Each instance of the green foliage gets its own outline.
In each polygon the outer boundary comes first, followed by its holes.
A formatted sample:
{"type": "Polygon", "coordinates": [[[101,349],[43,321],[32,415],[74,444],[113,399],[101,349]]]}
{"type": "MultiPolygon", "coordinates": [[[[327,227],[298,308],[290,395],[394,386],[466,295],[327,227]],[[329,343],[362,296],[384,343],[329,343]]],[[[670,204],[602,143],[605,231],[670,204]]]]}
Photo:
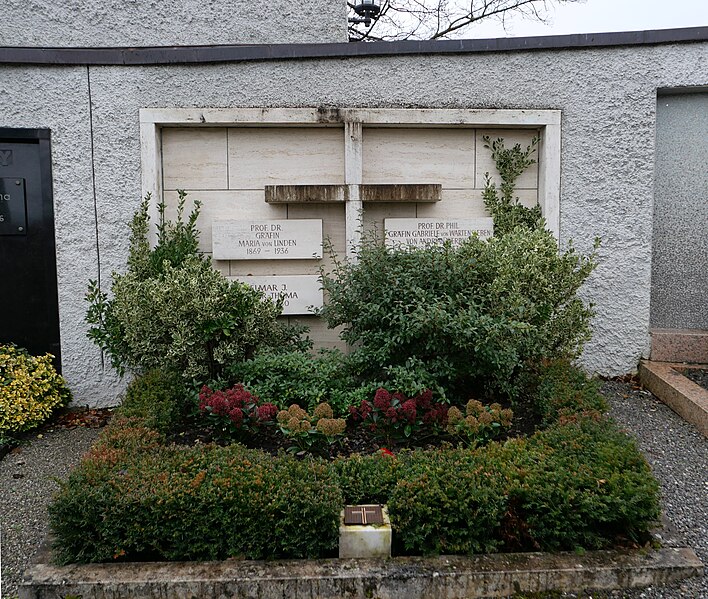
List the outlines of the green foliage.
{"type": "Polygon", "coordinates": [[[456,248],[446,245],[410,250],[390,249],[371,241],[363,245],[356,263],[337,263],[333,273],[323,276],[323,285],[330,299],[321,312],[330,327],[343,326],[342,338],[354,348],[351,359],[364,379],[379,381],[392,388],[387,379],[396,368],[414,368],[432,389],[444,387],[453,398],[463,400],[470,390],[483,383],[493,390],[513,394],[517,391],[515,378],[524,366],[544,359],[577,355],[590,335],[590,319],[593,313],[575,294],[595,266],[595,255],[581,256],[571,247],[560,253],[555,239],[549,231],[518,228],[508,234],[485,241],[473,237],[456,248]]]}
{"type": "Polygon", "coordinates": [[[394,455],[386,451],[380,451],[372,455],[361,455],[357,454],[344,458],[339,458],[333,462],[331,467],[336,476],[346,504],[385,504],[405,470],[410,452],[404,451],[394,455]]]}
{"type": "Polygon", "coordinates": [[[71,400],[71,393],[63,377],[58,374],[52,364],[52,356],[48,354],[41,356],[32,356],[25,350],[12,345],[0,344],[0,442],[4,438],[36,427],[49,417],[56,408],[67,405],[71,400]]]}
{"type": "Polygon", "coordinates": [[[192,447],[164,446],[164,437],[139,421],[117,417],[62,487],[49,512],[58,556],[61,563],[142,559],[161,560],[329,556],[336,546],[339,509],[346,503],[375,502],[387,504],[401,553],[473,553],[496,550],[547,550],[608,547],[619,538],[640,540],[659,515],[658,485],[636,446],[609,421],[581,418],[522,439],[475,448],[444,448],[341,458],[330,463],[312,458],[297,460],[284,454],[273,456],[237,445],[192,447]]]}
{"type": "Polygon", "coordinates": [[[467,446],[475,446],[485,443],[498,436],[511,426],[513,414],[510,409],[503,409],[501,405],[497,403],[485,405],[476,400],[469,400],[465,407],[465,412],[454,406],[449,409],[447,432],[467,446]]]}
{"type": "Polygon", "coordinates": [[[507,471],[503,462],[490,459],[489,452],[475,452],[457,449],[444,449],[421,453],[392,491],[388,505],[395,536],[407,552],[415,554],[467,554],[494,551],[501,545],[499,531],[506,508],[505,490],[509,487],[507,471]]]}
{"type": "Polygon", "coordinates": [[[658,484],[633,440],[617,430],[611,422],[582,418],[575,422],[554,426],[532,437],[529,442],[529,449],[525,462],[529,465],[523,482],[515,491],[521,513],[528,526],[528,532],[539,546],[547,550],[570,550],[579,547],[590,549],[606,547],[618,539],[640,540],[652,523],[658,519],[660,513],[658,484]]]}
{"type": "Polygon", "coordinates": [[[523,206],[515,195],[516,180],[526,169],[537,162],[530,156],[535,152],[539,141],[538,136],[533,139],[531,145],[523,151],[518,143],[511,148],[506,148],[503,139],[490,140],[489,136],[483,136],[484,147],[490,149],[494,161],[501,180],[500,189],[492,181],[489,173],[485,173],[485,187],[483,193],[483,200],[494,220],[494,236],[502,236],[513,231],[519,226],[531,229],[543,228],[545,224],[538,202],[532,209],[523,206]]]}
{"type": "Polygon", "coordinates": [[[347,358],[342,352],[335,350],[321,350],[316,356],[300,351],[279,352],[272,350],[265,350],[245,362],[234,362],[226,368],[224,377],[229,381],[242,383],[251,391],[264,401],[273,403],[282,409],[286,409],[292,404],[298,404],[310,413],[319,403],[327,402],[337,416],[345,416],[350,406],[369,396],[370,388],[360,388],[351,374],[347,358]]]}
{"type": "Polygon", "coordinates": [[[131,225],[131,239],[127,274],[113,274],[112,300],[93,282],[89,284],[87,322],[92,325],[88,336],[109,355],[113,366],[122,373],[127,368],[140,372],[155,368],[163,368],[180,372],[184,378],[202,381],[218,377],[225,364],[250,358],[261,347],[273,346],[280,347],[293,341],[293,333],[275,320],[281,311],[281,305],[243,283],[229,281],[211,267],[209,259],[198,253],[196,224],[199,208],[198,202],[185,223],[183,216],[185,194],[180,192],[177,219],[174,223],[166,220],[164,201],[159,204],[158,242],[155,248],[151,249],[147,237],[149,221],[148,210],[149,196],[145,198],[131,225]]]}
{"type": "Polygon", "coordinates": [[[287,456],[275,457],[237,445],[191,448],[154,444],[154,433],[125,421],[121,429],[103,437],[63,485],[50,510],[50,519],[56,535],[55,550],[59,563],[149,559],[154,560],[213,560],[241,557],[260,559],[283,557],[298,558],[330,555],[337,547],[339,513],[342,503],[342,495],[326,465],[315,460],[296,460],[287,456]]]}
{"type": "Polygon", "coordinates": [[[194,400],[186,387],[182,378],[176,373],[159,369],[153,369],[142,375],[138,375],[129,385],[120,407],[116,410],[116,414],[128,418],[139,418],[143,420],[145,426],[165,434],[169,433],[180,427],[186,417],[194,408],[194,400]]]}
{"type": "Polygon", "coordinates": [[[526,397],[542,419],[542,423],[546,426],[553,424],[561,418],[567,418],[573,414],[590,413],[602,414],[608,410],[608,405],[600,390],[599,382],[595,379],[591,379],[579,368],[566,360],[557,360],[543,363],[528,378],[526,397]]]}

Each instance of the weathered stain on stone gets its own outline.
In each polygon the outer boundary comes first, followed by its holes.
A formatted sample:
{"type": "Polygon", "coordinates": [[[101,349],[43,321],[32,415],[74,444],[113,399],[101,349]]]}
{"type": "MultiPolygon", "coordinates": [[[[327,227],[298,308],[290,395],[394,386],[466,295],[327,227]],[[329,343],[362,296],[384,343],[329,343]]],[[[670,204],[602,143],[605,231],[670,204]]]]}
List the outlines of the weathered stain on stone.
{"type": "Polygon", "coordinates": [[[360,186],[360,196],[362,201],[367,202],[414,202],[418,203],[429,202],[439,202],[442,198],[442,185],[438,184],[365,184],[360,186]]]}
{"type": "Polygon", "coordinates": [[[346,598],[469,599],[481,597],[505,597],[515,592],[574,591],[589,587],[601,590],[655,586],[702,574],[703,566],[692,549],[670,548],[647,553],[635,551],[595,551],[580,556],[573,552],[554,554],[535,553],[483,555],[478,556],[402,557],[392,559],[244,561],[229,561],[202,563],[139,563],[72,565],[61,567],[37,562],[28,570],[19,592],[20,599],[45,599],[73,594],[89,599],[145,597],[179,599],[206,596],[258,597],[262,599],[289,597],[346,598]]]}
{"type": "Polygon", "coordinates": [[[342,185],[270,185],[265,187],[265,199],[266,203],[274,204],[293,203],[333,203],[344,202],[346,198],[346,186],[342,185]]]}

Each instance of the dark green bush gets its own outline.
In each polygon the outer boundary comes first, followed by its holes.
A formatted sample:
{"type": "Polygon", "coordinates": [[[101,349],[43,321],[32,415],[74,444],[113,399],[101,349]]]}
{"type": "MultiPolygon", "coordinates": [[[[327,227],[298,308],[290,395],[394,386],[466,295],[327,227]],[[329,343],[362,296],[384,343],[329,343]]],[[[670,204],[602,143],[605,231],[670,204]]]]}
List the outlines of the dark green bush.
{"type": "Polygon", "coordinates": [[[139,375],[129,384],[122,402],[116,413],[123,416],[143,419],[146,426],[165,434],[173,432],[181,426],[186,416],[195,408],[193,398],[185,386],[183,379],[176,373],[159,369],[153,369],[143,375],[139,375]]]}
{"type": "Polygon", "coordinates": [[[489,552],[498,549],[502,543],[499,532],[507,506],[507,494],[514,471],[512,466],[510,476],[508,462],[494,458],[500,447],[492,443],[485,452],[462,449],[447,449],[414,453],[408,467],[389,497],[388,506],[395,537],[408,554],[465,554],[489,552]]]}
{"type": "Polygon", "coordinates": [[[233,557],[259,558],[292,557],[313,557],[331,554],[337,547],[339,513],[343,502],[341,492],[325,463],[311,460],[296,460],[287,456],[275,457],[237,445],[225,447],[207,446],[189,448],[154,444],[157,434],[127,421],[102,439],[64,483],[50,510],[50,518],[56,538],[55,549],[58,563],[124,560],[212,560],[233,557]]]}
{"type": "Polygon", "coordinates": [[[405,451],[392,455],[384,451],[380,451],[373,455],[360,455],[356,454],[346,458],[339,458],[332,463],[332,467],[338,478],[338,483],[342,490],[345,503],[354,504],[386,503],[392,492],[406,468],[410,453],[405,451]]]}
{"type": "Polygon", "coordinates": [[[342,338],[355,348],[350,358],[365,379],[385,382],[392,368],[406,367],[413,362],[422,377],[449,391],[455,399],[465,400],[469,390],[484,384],[493,390],[514,395],[517,391],[516,378],[523,367],[543,359],[576,356],[590,335],[591,309],[576,296],[577,291],[594,267],[594,258],[578,256],[572,248],[559,253],[555,238],[548,231],[519,228],[501,237],[483,241],[473,237],[456,249],[448,245],[412,250],[393,250],[370,241],[360,250],[358,263],[340,263],[332,275],[324,277],[323,284],[330,300],[321,311],[330,327],[343,326],[342,338]]]}
{"type": "Polygon", "coordinates": [[[543,364],[527,378],[527,386],[526,397],[537,413],[545,426],[555,423],[561,418],[566,418],[574,414],[578,414],[594,412],[600,414],[608,410],[607,402],[601,393],[599,381],[588,377],[583,370],[566,360],[555,360],[543,364]]]}
{"type": "Polygon", "coordinates": [[[575,422],[554,426],[529,439],[529,466],[521,486],[514,490],[529,533],[540,547],[546,550],[569,550],[579,547],[590,549],[606,547],[619,539],[639,540],[659,515],[659,486],[635,443],[610,422],[583,418],[575,422]]]}

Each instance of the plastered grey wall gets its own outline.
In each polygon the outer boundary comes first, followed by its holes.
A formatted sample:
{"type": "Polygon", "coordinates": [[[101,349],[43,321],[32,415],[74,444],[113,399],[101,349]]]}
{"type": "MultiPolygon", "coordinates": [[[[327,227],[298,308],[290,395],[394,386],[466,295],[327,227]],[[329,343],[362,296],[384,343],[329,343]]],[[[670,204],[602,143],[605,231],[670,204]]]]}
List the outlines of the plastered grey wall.
{"type": "Polygon", "coordinates": [[[342,0],[310,0],[303,2],[288,0],[222,0],[214,1],[186,0],[145,2],[140,0],[3,0],[0,22],[0,46],[79,47],[206,45],[265,43],[347,42],[346,3],[342,0]]]}
{"type": "Polygon", "coordinates": [[[653,328],[708,329],[708,141],[708,93],[660,95],[657,102],[656,182],[655,186],[651,309],[651,324],[653,328]]]}
{"type": "MultiPolygon", "coordinates": [[[[127,224],[140,199],[139,109],[147,107],[351,106],[505,108],[561,109],[562,113],[561,240],[587,252],[596,235],[602,238],[598,268],[582,292],[596,306],[595,333],[582,359],[588,370],[612,376],[635,370],[639,358],[648,351],[649,333],[656,96],[656,88],[708,84],[708,43],[695,44],[439,56],[434,55],[239,63],[214,65],[9,70],[12,87],[21,96],[10,125],[53,128],[53,157],[59,243],[59,284],[65,373],[79,402],[112,403],[119,385],[100,369],[98,355],[85,338],[83,295],[87,278],[97,276],[96,232],[104,288],[110,283],[110,272],[124,269],[127,248],[127,224]],[[97,223],[93,214],[87,86],[90,74],[97,223]],[[39,98],[22,89],[27,82],[44,91],[39,98]]],[[[8,103],[4,95],[0,97],[0,109],[8,103]]]]}

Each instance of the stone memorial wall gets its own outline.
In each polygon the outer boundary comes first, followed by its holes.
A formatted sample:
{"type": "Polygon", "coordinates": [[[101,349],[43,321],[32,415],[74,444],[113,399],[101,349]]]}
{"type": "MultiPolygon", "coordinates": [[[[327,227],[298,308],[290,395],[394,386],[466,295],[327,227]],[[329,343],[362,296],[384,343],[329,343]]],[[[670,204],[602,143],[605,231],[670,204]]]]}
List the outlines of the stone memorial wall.
{"type": "MultiPolygon", "coordinates": [[[[282,297],[284,317],[307,324],[317,347],[343,347],[336,331],[329,331],[311,311],[326,301],[318,279],[320,269],[332,269],[330,252],[353,259],[362,235],[375,235],[391,247],[421,247],[450,240],[455,246],[474,233],[485,239],[492,235],[493,225],[481,199],[487,173],[499,184],[490,153],[482,136],[502,137],[508,145],[519,143],[526,147],[543,130],[538,127],[493,129],[464,126],[365,126],[342,123],[331,126],[281,126],[165,127],[160,130],[163,195],[168,205],[168,214],[174,215],[178,188],[188,192],[188,202],[197,199],[203,203],[197,225],[201,232],[200,249],[212,256],[214,266],[229,278],[250,284],[273,298],[282,297]]],[[[521,202],[532,207],[539,199],[539,167],[536,163],[520,178],[517,193],[521,202]]]]}

